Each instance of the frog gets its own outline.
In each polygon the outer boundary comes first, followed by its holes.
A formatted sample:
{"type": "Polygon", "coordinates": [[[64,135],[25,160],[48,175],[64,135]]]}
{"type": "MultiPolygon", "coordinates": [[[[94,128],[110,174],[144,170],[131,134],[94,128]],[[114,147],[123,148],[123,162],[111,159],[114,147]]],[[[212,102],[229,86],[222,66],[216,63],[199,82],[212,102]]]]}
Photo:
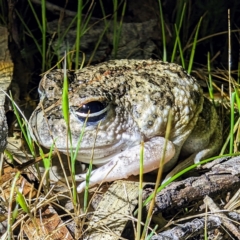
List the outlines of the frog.
{"type": "MultiPolygon", "coordinates": [[[[97,168],[91,172],[89,187],[105,182],[110,182],[120,179],[127,178],[132,175],[138,175],[140,170],[140,159],[143,155],[143,173],[151,172],[161,167],[164,172],[169,171],[178,164],[178,159],[184,159],[184,163],[197,163],[203,159],[210,157],[218,152],[222,144],[221,124],[214,105],[209,99],[204,96],[202,88],[196,79],[185,71],[181,65],[150,59],[146,60],[123,59],[119,60],[112,60],[73,71],[65,69],[55,69],[48,72],[42,77],[38,89],[40,97],[39,103],[29,119],[33,138],[42,146],[49,148],[53,145],[61,152],[68,155],[71,148],[76,154],[77,160],[86,163],[93,163],[97,168]],[[64,78],[68,78],[68,125],[63,116],[63,88],[64,78]],[[82,136],[79,149],[78,146],[80,136],[82,136]],[[71,134],[71,142],[69,137],[68,130],[71,134]]],[[[77,187],[77,192],[82,192],[86,187],[86,174],[81,174],[75,177],[83,180],[77,187]]]]}

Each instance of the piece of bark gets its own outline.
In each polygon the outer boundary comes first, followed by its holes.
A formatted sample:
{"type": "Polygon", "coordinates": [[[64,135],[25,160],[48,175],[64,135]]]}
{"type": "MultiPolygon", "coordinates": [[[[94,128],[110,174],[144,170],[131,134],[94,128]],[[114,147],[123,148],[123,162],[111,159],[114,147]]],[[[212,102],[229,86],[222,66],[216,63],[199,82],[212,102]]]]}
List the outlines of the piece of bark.
{"type": "MultiPolygon", "coordinates": [[[[204,174],[199,177],[191,177],[181,181],[171,183],[156,196],[156,204],[155,213],[162,212],[166,210],[171,209],[181,208],[187,206],[194,201],[202,200],[204,196],[208,195],[213,197],[217,197],[221,193],[222,196],[225,192],[231,191],[235,192],[240,186],[240,157],[235,157],[224,162],[216,165],[212,167],[211,171],[204,174]]],[[[151,194],[153,190],[149,188],[145,190],[145,197],[147,197],[151,194]]]]}
{"type": "Polygon", "coordinates": [[[198,236],[199,234],[203,233],[205,226],[205,220],[207,223],[207,227],[208,231],[212,229],[214,229],[220,227],[222,223],[218,217],[212,216],[208,216],[207,219],[203,218],[199,218],[193,219],[193,220],[183,224],[178,224],[178,226],[172,228],[172,229],[159,233],[159,234],[152,237],[151,240],[168,240],[166,239],[173,240],[182,240],[187,239],[190,237],[198,236]]]}

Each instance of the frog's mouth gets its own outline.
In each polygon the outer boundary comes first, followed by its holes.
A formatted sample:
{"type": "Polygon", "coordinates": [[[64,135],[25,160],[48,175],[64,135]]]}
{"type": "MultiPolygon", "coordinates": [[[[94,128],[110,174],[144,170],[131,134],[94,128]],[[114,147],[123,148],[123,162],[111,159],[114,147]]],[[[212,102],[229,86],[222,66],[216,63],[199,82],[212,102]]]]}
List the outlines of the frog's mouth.
{"type": "MultiPolygon", "coordinates": [[[[85,163],[90,163],[92,157],[93,155],[93,164],[97,166],[99,166],[103,165],[108,162],[115,156],[124,151],[130,151],[132,147],[137,145],[140,144],[141,137],[140,139],[135,139],[137,140],[133,142],[125,141],[122,140],[114,143],[110,145],[102,146],[98,146],[93,149],[94,148],[80,148],[80,149],[77,154],[77,160],[82,162],[85,163]]],[[[65,154],[67,154],[67,153],[66,149],[63,149],[59,148],[57,149],[65,154]]]]}

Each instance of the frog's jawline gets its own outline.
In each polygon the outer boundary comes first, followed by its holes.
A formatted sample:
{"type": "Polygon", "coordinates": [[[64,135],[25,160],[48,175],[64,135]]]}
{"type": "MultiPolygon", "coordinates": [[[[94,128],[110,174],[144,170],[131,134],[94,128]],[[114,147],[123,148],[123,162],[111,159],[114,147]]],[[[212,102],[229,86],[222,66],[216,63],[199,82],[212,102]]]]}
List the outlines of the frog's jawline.
{"type": "MultiPolygon", "coordinates": [[[[94,149],[93,162],[94,166],[99,166],[103,165],[107,163],[114,157],[120,153],[126,151],[131,151],[132,147],[138,144],[140,144],[141,138],[138,139],[138,140],[133,143],[129,144],[129,143],[123,141],[117,142],[118,143],[112,145],[107,148],[101,148],[97,147],[94,149]]],[[[77,155],[77,160],[88,164],[90,163],[92,154],[92,148],[87,148],[89,149],[84,148],[86,149],[80,149],[77,155]]],[[[66,149],[60,148],[57,149],[64,154],[68,154],[67,153],[66,149]]]]}

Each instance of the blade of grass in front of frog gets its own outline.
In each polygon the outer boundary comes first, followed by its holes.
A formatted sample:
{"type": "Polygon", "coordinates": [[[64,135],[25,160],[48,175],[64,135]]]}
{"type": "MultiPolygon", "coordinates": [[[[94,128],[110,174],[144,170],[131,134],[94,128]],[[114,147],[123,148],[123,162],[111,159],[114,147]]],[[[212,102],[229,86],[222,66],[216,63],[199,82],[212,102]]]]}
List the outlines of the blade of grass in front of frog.
{"type": "Polygon", "coordinates": [[[45,179],[46,179],[45,182],[46,184],[44,185],[44,189],[46,193],[49,191],[50,187],[50,175],[49,171],[52,165],[52,155],[55,144],[55,140],[52,144],[52,145],[49,151],[48,157],[46,158],[44,153],[41,147],[39,145],[39,152],[42,159],[43,160],[44,168],[46,172],[45,179]]]}
{"type": "Polygon", "coordinates": [[[141,231],[142,215],[142,205],[143,201],[142,197],[143,193],[143,181],[144,163],[144,142],[142,139],[141,143],[140,154],[140,164],[139,181],[139,186],[138,209],[138,214],[137,219],[138,217],[137,224],[137,232],[136,239],[140,239],[141,235],[141,231]]]}
{"type": "MultiPolygon", "coordinates": [[[[179,35],[180,30],[181,30],[183,19],[185,12],[186,7],[186,3],[185,1],[181,11],[181,14],[179,22],[178,21],[178,16],[177,19],[178,24],[174,24],[175,28],[176,37],[174,45],[173,52],[172,50],[171,62],[175,62],[174,61],[176,54],[177,44],[179,47],[180,54],[182,53],[182,51],[179,35]]],[[[185,68],[185,64],[182,57],[181,57],[182,63],[183,68],[185,68]]],[[[177,16],[179,15],[179,11],[178,10],[177,16]]],[[[183,1],[180,1],[180,5],[182,2],[183,1]]],[[[179,55],[181,56],[183,55],[181,55],[179,55]]]]}
{"type": "Polygon", "coordinates": [[[64,66],[64,80],[63,84],[62,103],[62,108],[63,116],[67,126],[67,133],[68,131],[67,138],[67,148],[65,149],[69,149],[68,143],[68,139],[69,139],[70,145],[70,155],[71,159],[69,159],[69,154],[67,154],[68,162],[70,167],[71,165],[72,186],[73,184],[72,193],[73,197],[73,201],[74,209],[77,205],[78,199],[77,194],[75,178],[75,167],[76,159],[74,159],[74,151],[72,145],[72,138],[69,120],[70,115],[69,114],[69,108],[68,89],[68,82],[66,64],[66,53],[65,51],[64,66]]]}
{"type": "Polygon", "coordinates": [[[9,203],[8,210],[7,228],[8,238],[9,240],[13,239],[12,236],[13,231],[12,231],[11,227],[12,228],[13,219],[12,218],[12,211],[13,201],[14,203],[13,199],[15,195],[15,189],[17,181],[19,178],[21,173],[20,172],[19,170],[14,177],[13,182],[12,180],[11,186],[9,198],[8,203],[9,203]]]}
{"type": "MultiPolygon", "coordinates": [[[[63,65],[64,75],[63,87],[62,98],[62,113],[67,126],[68,128],[69,126],[69,107],[68,90],[69,86],[68,82],[66,64],[66,53],[65,51],[64,66],[63,65]]],[[[69,129],[68,130],[69,132],[69,129]]]]}
{"type": "Polygon", "coordinates": [[[14,208],[12,212],[12,223],[10,224],[13,224],[16,220],[18,216],[19,212],[19,205],[20,204],[16,203],[14,208]]]}
{"type": "Polygon", "coordinates": [[[187,72],[190,74],[192,70],[192,68],[195,52],[197,43],[198,35],[202,20],[202,17],[201,17],[198,23],[195,34],[192,48],[190,57],[189,61],[188,70],[187,72]]]}
{"type": "MultiPolygon", "coordinates": [[[[71,174],[73,185],[73,198],[75,198],[76,200],[77,195],[77,191],[76,182],[75,178],[76,174],[75,164],[77,159],[78,152],[80,149],[80,147],[84,133],[88,118],[89,112],[85,120],[83,127],[82,127],[80,135],[78,140],[77,145],[73,152],[73,156],[71,158],[71,174]]],[[[84,194],[84,198],[85,200],[85,196],[84,194]]],[[[87,196],[86,197],[87,199],[87,196]]]]}
{"type": "Polygon", "coordinates": [[[169,111],[166,130],[165,136],[165,140],[163,148],[163,151],[160,159],[158,172],[154,190],[152,194],[151,193],[152,197],[149,207],[145,224],[144,223],[144,228],[143,230],[141,239],[145,239],[148,227],[150,223],[153,211],[155,204],[155,199],[162,176],[163,169],[165,156],[167,145],[168,140],[170,136],[172,121],[172,113],[173,112],[169,111]]]}
{"type": "Polygon", "coordinates": [[[165,28],[165,24],[163,14],[161,0],[158,0],[159,6],[160,20],[161,24],[162,38],[163,51],[163,55],[162,59],[165,63],[167,60],[167,55],[166,40],[165,28]]]}
{"type": "Polygon", "coordinates": [[[77,155],[80,148],[80,146],[84,133],[88,119],[90,112],[88,112],[88,114],[84,122],[84,124],[81,130],[81,132],[78,140],[77,145],[74,152],[73,158],[76,159],[77,159],[77,155]]]}
{"type": "Polygon", "coordinates": [[[101,120],[98,124],[96,131],[96,135],[95,136],[93,145],[92,150],[91,156],[89,164],[89,166],[88,170],[86,174],[86,186],[84,192],[84,212],[86,212],[88,207],[88,193],[90,181],[92,169],[93,162],[94,156],[94,152],[97,136],[101,122],[101,120]]]}

